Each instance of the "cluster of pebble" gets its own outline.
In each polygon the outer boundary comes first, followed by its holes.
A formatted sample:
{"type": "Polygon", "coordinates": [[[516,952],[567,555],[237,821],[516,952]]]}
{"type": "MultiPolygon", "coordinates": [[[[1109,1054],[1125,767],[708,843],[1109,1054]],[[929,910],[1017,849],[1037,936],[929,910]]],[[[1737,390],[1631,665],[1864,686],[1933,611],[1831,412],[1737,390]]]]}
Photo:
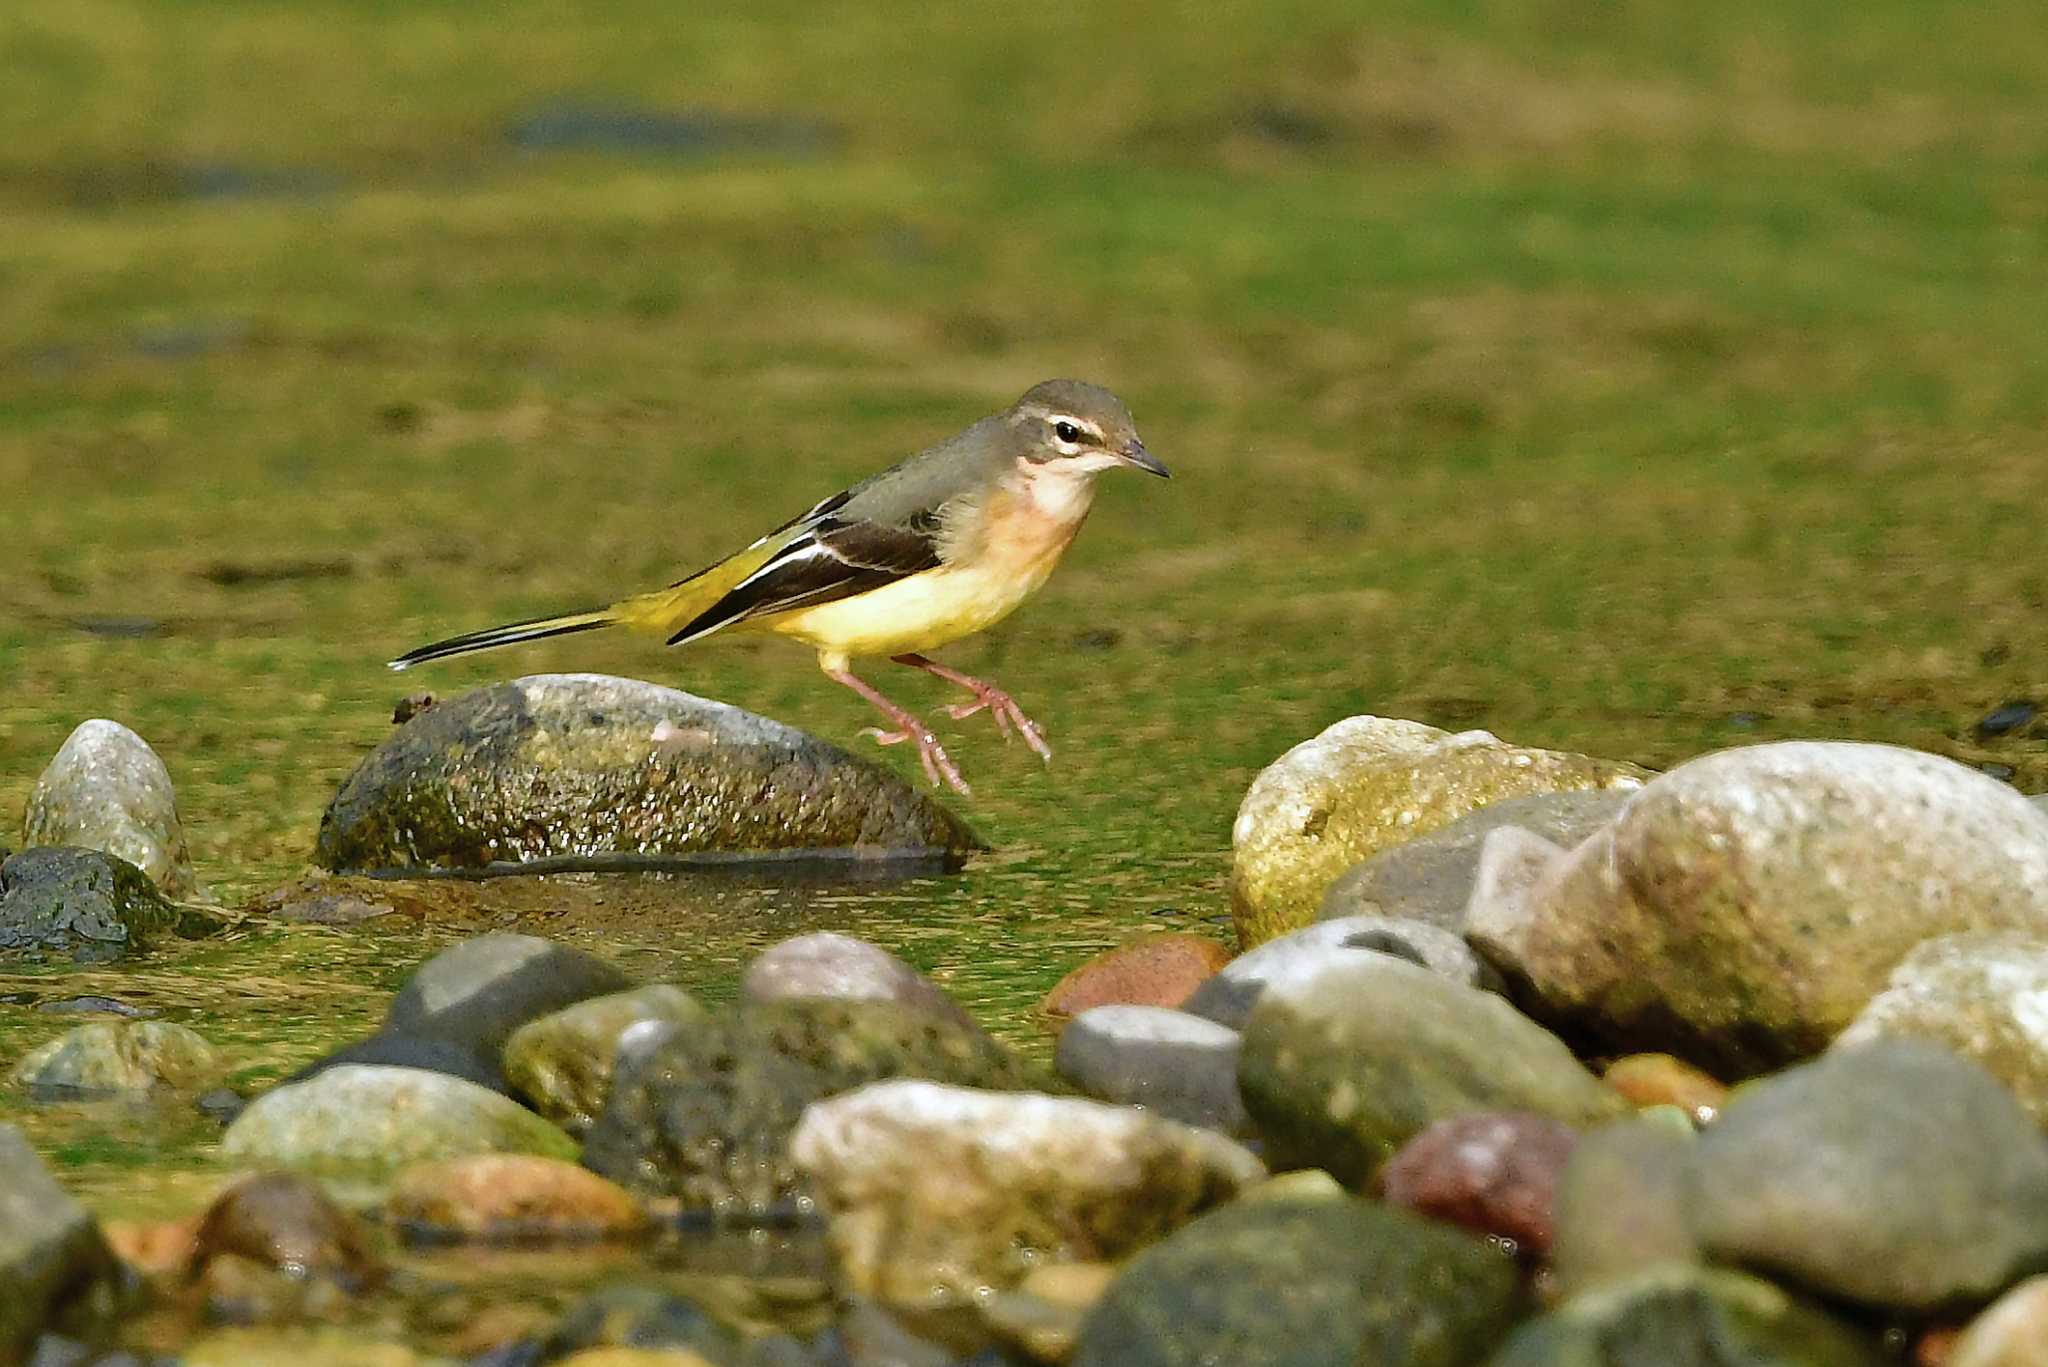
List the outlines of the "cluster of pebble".
{"type": "MultiPolygon", "coordinates": [[[[38,1341],[50,1363],[152,1296],[240,1324],[190,1345],[189,1364],[357,1362],[330,1329],[389,1280],[389,1241],[648,1245],[691,1223],[822,1229],[831,1264],[810,1308],[769,1331],[657,1288],[612,1290],[545,1322],[490,1320],[459,1358],[480,1366],[1043,1363],[1102,1367],[1356,1363],[1504,1367],[1653,1362],[1682,1367],[2040,1367],[2048,1356],[2048,887],[2048,810],[1969,768],[1911,750],[1843,743],[1776,743],[1711,754],[1663,774],[1385,719],[1355,718],[1286,754],[1255,781],[1236,823],[1232,894],[1245,954],[1190,936],[1151,936],[1080,967],[1043,1004],[1061,1034],[1050,1073],[994,1040],[935,984],[880,947],[831,933],[783,941],[748,967],[737,1002],[714,1012],[670,984],[635,984],[598,957],[531,935],[486,934],[429,959],[390,1003],[383,1026],[237,1108],[221,1143],[249,1176],[188,1221],[100,1227],[64,1194],[17,1135],[1,1130],[0,1357],[38,1341]]],[[[90,1023],[13,1065],[13,1083],[38,1096],[213,1087],[223,1070],[204,1040],[165,1022],[90,1023]]],[[[439,1361],[388,1341],[379,1363],[439,1361]]]]}

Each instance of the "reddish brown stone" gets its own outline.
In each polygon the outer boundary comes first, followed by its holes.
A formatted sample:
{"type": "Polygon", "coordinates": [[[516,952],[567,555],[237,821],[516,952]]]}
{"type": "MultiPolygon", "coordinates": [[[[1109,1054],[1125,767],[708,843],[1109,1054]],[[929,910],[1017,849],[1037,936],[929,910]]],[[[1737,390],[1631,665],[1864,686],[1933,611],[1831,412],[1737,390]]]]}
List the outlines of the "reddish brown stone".
{"type": "Polygon", "coordinates": [[[384,1270],[355,1219],[333,1202],[317,1183],[296,1174],[270,1173],[247,1178],[225,1189],[199,1219],[191,1261],[193,1273],[202,1273],[213,1260],[229,1255],[300,1278],[329,1281],[352,1293],[380,1282],[384,1270]]]}
{"type": "Polygon", "coordinates": [[[531,1155],[485,1154],[413,1166],[399,1175],[386,1207],[390,1219],[406,1234],[449,1239],[526,1242],[626,1238],[642,1233],[648,1216],[634,1198],[614,1183],[573,1163],[531,1155]]]}
{"type": "Polygon", "coordinates": [[[1638,1108],[1670,1104],[1683,1110],[1698,1124],[1709,1123],[1718,1113],[1728,1093],[1725,1085],[1693,1066],[1668,1054],[1637,1054],[1617,1059],[1604,1073],[1604,1080],[1638,1108]]]}
{"type": "Polygon", "coordinates": [[[106,1241],[116,1256],[145,1277],[162,1278],[184,1275],[191,1268],[195,1247],[195,1240],[201,1216],[195,1215],[183,1219],[163,1222],[109,1221],[102,1226],[106,1241]]]}
{"type": "Polygon", "coordinates": [[[1943,1326],[1930,1329],[1922,1333],[1914,1345],[1912,1360],[1914,1367],[1946,1367],[1953,1355],[1962,1331],[1954,1326],[1943,1326]]]}
{"type": "Polygon", "coordinates": [[[1230,961],[1230,953],[1221,943],[1198,934],[1171,933],[1148,936],[1098,956],[1069,973],[1044,999],[1039,1009],[1048,1016],[1065,1019],[1102,1005],[1181,1006],[1197,988],[1230,961]]]}
{"type": "Polygon", "coordinates": [[[1553,1209],[1558,1183],[1578,1136],[1572,1129],[1549,1117],[1519,1112],[1475,1112],[1440,1121],[1413,1138],[1382,1168],[1378,1183],[1387,1202],[1511,1241],[1526,1258],[1546,1255],[1553,1235],[1553,1209]]]}

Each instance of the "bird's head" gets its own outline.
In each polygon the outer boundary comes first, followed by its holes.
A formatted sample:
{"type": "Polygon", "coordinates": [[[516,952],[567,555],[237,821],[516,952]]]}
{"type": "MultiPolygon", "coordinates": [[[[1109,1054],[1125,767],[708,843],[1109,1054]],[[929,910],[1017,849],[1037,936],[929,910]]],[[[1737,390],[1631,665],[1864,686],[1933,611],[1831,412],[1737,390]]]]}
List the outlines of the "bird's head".
{"type": "Polygon", "coordinates": [[[1073,380],[1051,380],[1040,383],[1025,393],[1004,417],[1017,438],[1022,460],[1060,473],[1092,474],[1121,465],[1166,478],[1169,470],[1145,449],[1128,408],[1113,394],[1097,386],[1073,380]]]}

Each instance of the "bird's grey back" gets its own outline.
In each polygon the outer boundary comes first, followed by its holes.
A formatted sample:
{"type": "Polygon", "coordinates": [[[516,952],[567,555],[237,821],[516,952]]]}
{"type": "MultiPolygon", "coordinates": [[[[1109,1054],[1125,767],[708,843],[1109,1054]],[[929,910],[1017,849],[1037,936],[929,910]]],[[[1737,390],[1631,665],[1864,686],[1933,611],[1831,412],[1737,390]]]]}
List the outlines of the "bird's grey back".
{"type": "Polygon", "coordinates": [[[949,499],[964,491],[984,488],[1012,464],[1016,456],[1017,436],[1003,415],[993,415],[851,487],[847,501],[833,512],[835,516],[905,527],[917,516],[934,512],[949,499]]]}

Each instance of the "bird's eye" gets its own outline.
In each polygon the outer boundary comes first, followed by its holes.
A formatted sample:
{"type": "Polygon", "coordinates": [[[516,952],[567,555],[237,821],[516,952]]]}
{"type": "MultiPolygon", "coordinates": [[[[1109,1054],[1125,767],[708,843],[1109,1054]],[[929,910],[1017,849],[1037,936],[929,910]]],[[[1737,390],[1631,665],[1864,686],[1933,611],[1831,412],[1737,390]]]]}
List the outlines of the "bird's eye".
{"type": "Polygon", "coordinates": [[[1060,441],[1070,444],[1077,444],[1080,439],[1080,431],[1074,423],[1062,420],[1054,423],[1054,433],[1060,441]]]}

